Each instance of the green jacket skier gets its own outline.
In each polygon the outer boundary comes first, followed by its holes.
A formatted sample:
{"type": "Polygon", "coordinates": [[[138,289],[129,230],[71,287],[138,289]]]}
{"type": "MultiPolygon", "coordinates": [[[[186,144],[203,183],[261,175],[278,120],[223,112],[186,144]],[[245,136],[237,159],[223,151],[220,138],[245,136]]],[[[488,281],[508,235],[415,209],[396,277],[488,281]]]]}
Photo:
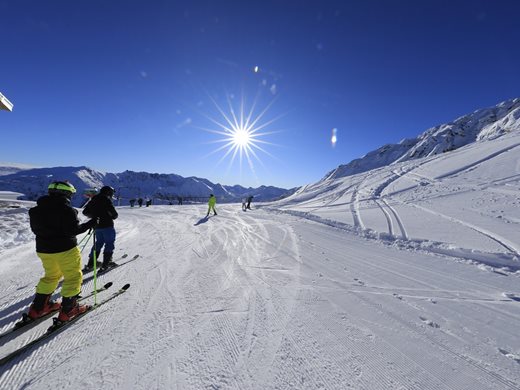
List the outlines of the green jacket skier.
{"type": "Polygon", "coordinates": [[[210,197],[208,201],[208,211],[206,217],[208,217],[210,213],[210,211],[213,211],[214,215],[217,215],[215,208],[216,203],[216,199],[214,195],[210,193],[210,197]]]}

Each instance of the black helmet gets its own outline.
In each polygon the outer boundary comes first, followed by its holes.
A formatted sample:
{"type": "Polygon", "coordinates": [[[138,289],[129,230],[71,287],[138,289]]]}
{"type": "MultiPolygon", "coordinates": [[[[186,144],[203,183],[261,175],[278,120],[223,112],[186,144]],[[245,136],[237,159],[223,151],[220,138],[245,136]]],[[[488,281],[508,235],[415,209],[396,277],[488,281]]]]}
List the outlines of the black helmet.
{"type": "Polygon", "coordinates": [[[76,190],[75,188],[72,184],[67,181],[55,181],[48,185],[48,191],[49,195],[63,195],[69,198],[70,199],[75,192],[76,194],[76,190]]]}
{"type": "Polygon", "coordinates": [[[109,186],[103,186],[100,190],[100,194],[107,196],[111,198],[114,195],[115,191],[113,187],[109,186]]]}

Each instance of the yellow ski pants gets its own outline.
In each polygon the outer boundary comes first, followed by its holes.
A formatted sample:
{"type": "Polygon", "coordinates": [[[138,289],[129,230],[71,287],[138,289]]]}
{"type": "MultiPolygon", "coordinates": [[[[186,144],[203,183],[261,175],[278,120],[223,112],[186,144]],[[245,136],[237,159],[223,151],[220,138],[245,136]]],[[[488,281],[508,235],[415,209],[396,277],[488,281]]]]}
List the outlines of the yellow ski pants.
{"type": "Polygon", "coordinates": [[[72,297],[78,295],[81,290],[82,281],[83,277],[81,269],[81,254],[78,247],[71,248],[73,249],[58,253],[36,253],[42,262],[45,274],[40,280],[36,288],[36,292],[42,294],[52,294],[57,287],[60,280],[63,276],[63,281],[61,293],[62,297],[72,297]]]}

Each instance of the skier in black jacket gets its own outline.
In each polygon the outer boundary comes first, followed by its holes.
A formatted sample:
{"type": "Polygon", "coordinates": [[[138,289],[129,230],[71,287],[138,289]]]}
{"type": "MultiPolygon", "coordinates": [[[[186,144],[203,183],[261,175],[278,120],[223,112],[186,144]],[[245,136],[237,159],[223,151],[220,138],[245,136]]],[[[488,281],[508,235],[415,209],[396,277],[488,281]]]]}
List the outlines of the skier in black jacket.
{"type": "Polygon", "coordinates": [[[94,254],[94,250],[96,255],[97,260],[103,248],[103,257],[102,270],[105,270],[114,265],[112,258],[115,245],[116,233],[113,221],[119,216],[112,202],[112,198],[115,192],[114,188],[107,186],[101,187],[100,194],[95,195],[85,207],[83,213],[86,217],[99,218],[99,222],[95,230],[95,245],[90,252],[88,264],[84,268],[85,273],[93,268],[94,254]]]}
{"type": "Polygon", "coordinates": [[[70,199],[76,191],[73,185],[67,182],[53,182],[48,187],[48,194],[37,199],[37,206],[29,209],[30,225],[31,229],[36,236],[36,252],[42,263],[45,273],[37,285],[35,297],[27,316],[34,320],[53,311],[60,310],[58,319],[65,322],[89,309],[87,305],[78,305],[77,298],[81,290],[82,281],[81,262],[81,255],[77,243],[76,235],[80,234],[94,227],[97,223],[96,218],[80,225],[77,215],[77,211],[70,205],[70,199]],[[63,282],[61,291],[62,299],[61,305],[49,299],[63,276],[63,282]]]}

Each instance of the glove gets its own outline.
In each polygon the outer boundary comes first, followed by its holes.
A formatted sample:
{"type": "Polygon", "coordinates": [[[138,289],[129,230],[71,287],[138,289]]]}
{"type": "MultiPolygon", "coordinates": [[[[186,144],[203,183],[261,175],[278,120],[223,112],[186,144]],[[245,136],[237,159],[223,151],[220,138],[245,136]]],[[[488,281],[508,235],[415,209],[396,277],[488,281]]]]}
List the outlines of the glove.
{"type": "Polygon", "coordinates": [[[84,225],[89,229],[95,228],[98,224],[99,222],[99,218],[97,217],[95,217],[86,222],[84,225]]]}

